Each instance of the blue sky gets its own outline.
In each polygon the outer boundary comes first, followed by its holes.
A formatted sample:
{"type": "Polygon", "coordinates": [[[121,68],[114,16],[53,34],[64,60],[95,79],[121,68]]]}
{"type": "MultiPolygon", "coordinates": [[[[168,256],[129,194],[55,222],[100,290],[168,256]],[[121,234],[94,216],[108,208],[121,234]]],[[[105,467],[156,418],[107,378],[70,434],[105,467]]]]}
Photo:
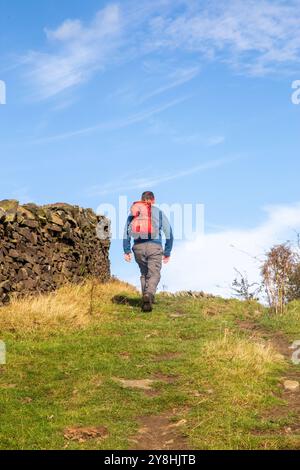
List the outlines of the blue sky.
{"type": "MultiPolygon", "coordinates": [[[[300,78],[300,0],[282,1],[227,0],[221,1],[152,0],[130,1],[29,0],[25,2],[0,0],[0,77],[7,85],[7,104],[0,107],[1,199],[12,198],[40,203],[63,201],[96,209],[102,203],[117,203],[119,195],[127,195],[129,201],[138,199],[142,189],[154,189],[159,201],[165,203],[204,203],[206,239],[193,245],[183,241],[176,244],[173,265],[164,270],[163,281],[169,288],[203,288],[215,292],[225,292],[235,267],[248,270],[255,279],[258,271],[249,265],[249,257],[242,257],[241,252],[248,251],[255,254],[274,242],[280,241],[300,226],[299,203],[299,151],[300,107],[291,103],[292,82],[300,78]],[[238,249],[229,248],[233,243],[238,249]],[[234,242],[228,241],[228,233],[234,242]]],[[[137,283],[136,267],[124,265],[121,256],[121,241],[114,241],[111,254],[113,273],[137,283]]]]}

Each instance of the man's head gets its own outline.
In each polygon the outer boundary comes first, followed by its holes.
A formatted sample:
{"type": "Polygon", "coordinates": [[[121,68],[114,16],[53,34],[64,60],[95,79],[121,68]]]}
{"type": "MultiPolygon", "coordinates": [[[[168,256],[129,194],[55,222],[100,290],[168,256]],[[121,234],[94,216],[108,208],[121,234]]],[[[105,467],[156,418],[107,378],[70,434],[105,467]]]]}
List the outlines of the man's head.
{"type": "Polygon", "coordinates": [[[155,196],[153,192],[149,191],[145,191],[142,195],[142,201],[154,204],[155,202],[155,196]]]}

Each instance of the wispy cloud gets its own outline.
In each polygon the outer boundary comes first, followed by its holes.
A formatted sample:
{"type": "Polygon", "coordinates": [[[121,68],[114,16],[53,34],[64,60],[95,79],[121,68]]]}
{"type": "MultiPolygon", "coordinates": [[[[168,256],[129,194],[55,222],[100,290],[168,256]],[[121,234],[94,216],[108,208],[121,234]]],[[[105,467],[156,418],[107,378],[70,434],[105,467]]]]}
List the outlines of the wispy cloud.
{"type": "Polygon", "coordinates": [[[146,101],[155,97],[189,82],[198,76],[199,72],[199,67],[191,67],[187,68],[182,68],[178,69],[171,74],[168,78],[167,83],[149,92],[144,94],[139,100],[140,105],[146,101]]]}
{"type": "Polygon", "coordinates": [[[101,196],[114,193],[120,193],[124,191],[141,190],[147,188],[153,188],[163,184],[199,173],[217,168],[238,159],[235,157],[231,158],[218,159],[207,161],[195,166],[177,171],[164,174],[160,174],[152,176],[140,176],[132,178],[125,178],[123,177],[110,183],[92,187],[88,189],[88,195],[101,196]]]}
{"type": "Polygon", "coordinates": [[[163,136],[173,142],[173,143],[186,146],[187,145],[195,145],[203,147],[214,147],[223,144],[227,138],[223,134],[219,133],[213,133],[209,135],[199,132],[187,132],[179,129],[167,122],[160,119],[155,118],[150,120],[150,124],[147,130],[148,134],[157,136],[163,136]]]}
{"type": "Polygon", "coordinates": [[[299,28],[300,16],[300,0],[292,0],[285,2],[278,0],[212,0],[204,6],[202,2],[190,12],[186,11],[172,18],[159,15],[152,21],[152,46],[160,49],[183,50],[190,53],[199,53],[199,60],[220,60],[231,64],[252,74],[259,75],[275,70],[281,66],[289,64],[294,68],[300,64],[300,32],[299,28]]]}
{"type": "Polygon", "coordinates": [[[100,123],[92,126],[79,129],[65,133],[55,135],[35,140],[30,142],[32,144],[45,144],[64,140],[79,136],[89,135],[96,132],[100,132],[111,131],[120,129],[128,127],[132,125],[140,123],[148,119],[153,116],[161,113],[185,101],[189,97],[183,97],[171,101],[162,105],[146,110],[136,113],[122,119],[114,120],[100,123]]]}
{"type": "Polygon", "coordinates": [[[190,144],[198,144],[202,145],[206,147],[214,147],[219,145],[225,142],[225,136],[221,135],[214,135],[207,137],[204,136],[200,134],[193,134],[181,135],[177,133],[173,135],[173,141],[179,144],[185,145],[190,144]]]}
{"type": "Polygon", "coordinates": [[[144,80],[138,79],[117,88],[106,96],[107,101],[113,101],[122,104],[133,106],[141,105],[150,100],[154,101],[159,96],[175,90],[178,93],[176,89],[190,82],[199,76],[200,71],[200,67],[195,65],[185,64],[178,65],[178,64],[164,62],[163,66],[157,65],[157,61],[149,63],[149,61],[144,61],[142,70],[141,72],[144,80]]]}

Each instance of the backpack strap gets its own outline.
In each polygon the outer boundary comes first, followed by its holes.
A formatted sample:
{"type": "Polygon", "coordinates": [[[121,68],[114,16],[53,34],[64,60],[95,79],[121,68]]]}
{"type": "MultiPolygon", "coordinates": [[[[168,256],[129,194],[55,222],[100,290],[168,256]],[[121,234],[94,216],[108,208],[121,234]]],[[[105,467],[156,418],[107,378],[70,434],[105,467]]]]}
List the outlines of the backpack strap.
{"type": "Polygon", "coordinates": [[[161,231],[163,227],[162,228],[163,224],[163,215],[162,210],[159,210],[159,230],[161,231]]]}

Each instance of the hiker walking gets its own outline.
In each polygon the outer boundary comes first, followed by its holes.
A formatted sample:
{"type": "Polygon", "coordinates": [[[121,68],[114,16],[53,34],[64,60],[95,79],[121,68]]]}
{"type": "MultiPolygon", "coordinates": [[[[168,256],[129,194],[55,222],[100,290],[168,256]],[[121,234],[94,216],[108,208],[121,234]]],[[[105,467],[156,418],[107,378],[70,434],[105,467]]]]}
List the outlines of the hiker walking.
{"type": "Polygon", "coordinates": [[[141,273],[142,303],[142,311],[147,312],[151,312],[155,294],[161,278],[162,261],[165,265],[169,262],[173,245],[173,235],[171,226],[166,216],[155,204],[155,197],[153,192],[147,191],[142,194],[141,201],[133,203],[126,224],[123,243],[124,253],[124,257],[127,262],[131,262],[132,258],[131,245],[131,240],[133,237],[134,243],[132,249],[136,261],[139,266],[141,273]],[[164,250],[162,242],[162,231],[166,239],[164,250]]]}

